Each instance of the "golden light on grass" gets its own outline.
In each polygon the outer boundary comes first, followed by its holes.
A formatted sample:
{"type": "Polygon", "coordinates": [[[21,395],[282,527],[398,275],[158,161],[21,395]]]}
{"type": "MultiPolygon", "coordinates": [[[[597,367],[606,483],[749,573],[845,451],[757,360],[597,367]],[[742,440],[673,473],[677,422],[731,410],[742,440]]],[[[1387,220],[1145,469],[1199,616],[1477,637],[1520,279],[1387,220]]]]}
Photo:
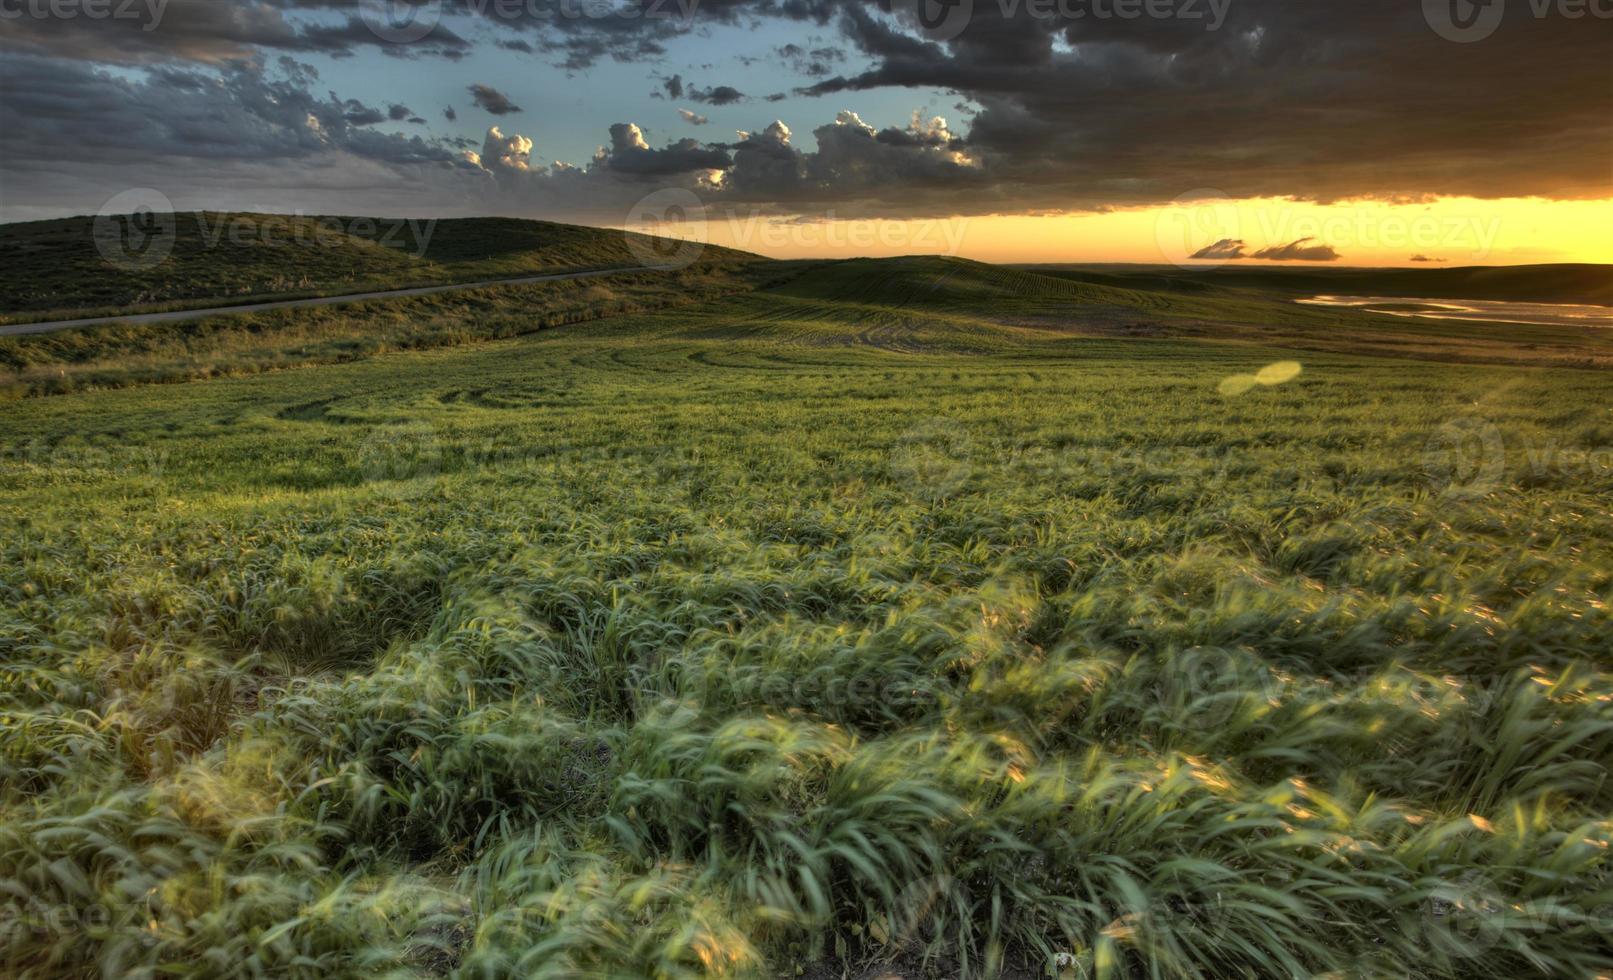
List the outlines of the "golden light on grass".
{"type": "Polygon", "coordinates": [[[1243,374],[1230,376],[1222,380],[1218,386],[1219,393],[1228,397],[1235,397],[1261,386],[1277,386],[1298,378],[1303,373],[1303,368],[1299,361],[1285,360],[1267,365],[1254,374],[1243,374]]]}

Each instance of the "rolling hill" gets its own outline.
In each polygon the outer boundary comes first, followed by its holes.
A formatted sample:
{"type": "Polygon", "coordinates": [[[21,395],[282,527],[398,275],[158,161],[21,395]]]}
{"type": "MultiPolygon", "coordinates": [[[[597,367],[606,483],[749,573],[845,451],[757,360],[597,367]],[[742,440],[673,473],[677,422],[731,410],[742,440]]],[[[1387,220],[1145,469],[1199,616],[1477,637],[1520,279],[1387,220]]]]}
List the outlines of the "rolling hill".
{"type": "MultiPolygon", "coordinates": [[[[192,307],[200,300],[240,300],[322,295],[506,278],[570,270],[630,268],[646,265],[643,255],[667,255],[671,248],[663,241],[618,230],[511,218],[411,219],[200,212],[180,212],[154,233],[172,244],[167,252],[139,252],[106,232],[124,229],[125,216],[101,225],[102,242],[97,241],[97,218],[86,216],[0,226],[0,263],[8,272],[0,283],[0,316],[39,320],[37,313],[192,307]],[[155,262],[109,263],[101,247],[128,248],[137,260],[149,256],[155,262]]],[[[761,257],[708,245],[696,264],[705,268],[759,261],[761,257]]]]}

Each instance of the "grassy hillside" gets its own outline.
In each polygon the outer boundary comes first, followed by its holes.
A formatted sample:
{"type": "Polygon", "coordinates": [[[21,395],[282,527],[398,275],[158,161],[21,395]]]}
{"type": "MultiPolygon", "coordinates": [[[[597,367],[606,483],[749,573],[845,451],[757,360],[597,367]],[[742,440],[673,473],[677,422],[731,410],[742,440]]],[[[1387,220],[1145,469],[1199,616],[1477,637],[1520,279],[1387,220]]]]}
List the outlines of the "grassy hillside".
{"type": "Polygon", "coordinates": [[[899,351],[1031,356],[1078,339],[1196,340],[1207,343],[1518,365],[1613,366],[1613,330],[1419,321],[1354,310],[1297,306],[1281,296],[1241,291],[1153,291],[1100,285],[951,258],[920,257],[839,262],[705,262],[674,272],[631,273],[584,281],[494,287],[449,295],[372,301],[353,306],[225,316],[178,324],[102,326],[0,340],[0,394],[12,397],[250,373],[359,359],[396,350],[451,346],[525,334],[560,326],[590,336],[613,337],[628,329],[664,339],[751,340],[802,346],[867,346],[899,351]],[[682,306],[679,314],[621,319],[624,314],[682,306]]]}
{"type": "MultiPolygon", "coordinates": [[[[243,301],[277,297],[332,294],[530,275],[553,271],[637,267],[645,263],[629,245],[631,239],[651,245],[651,239],[616,230],[504,218],[443,219],[434,221],[355,217],[183,212],[174,216],[172,246],[165,259],[149,268],[124,268],[109,262],[97,245],[93,217],[0,225],[0,264],[8,271],[0,285],[0,312],[12,321],[34,319],[44,310],[66,319],[64,312],[131,307],[181,308],[198,300],[243,301]]],[[[756,260],[755,256],[712,246],[700,255],[703,267],[756,260]]]]}
{"type": "MultiPolygon", "coordinates": [[[[7,900],[0,973],[25,979],[99,975],[471,978],[880,976],[1149,977],[1586,977],[1613,972],[1613,783],[1613,560],[1613,376],[1602,370],[1439,363],[1384,355],[1459,340],[1336,317],[1330,336],[1375,354],[1299,350],[1270,341],[1257,297],[1217,308],[1249,315],[1233,338],[1192,338],[1204,297],[1142,292],[935,260],[795,266],[777,287],[522,336],[249,377],[76,393],[0,405],[0,884],[7,900]]],[[[513,325],[532,296],[495,291],[474,301],[513,325]]]]}
{"type": "Polygon", "coordinates": [[[1557,303],[1581,303],[1613,306],[1613,266],[1588,264],[1551,264],[1544,265],[1410,269],[1288,268],[1229,266],[1201,269],[1146,266],[1027,266],[1038,273],[1103,285],[1193,292],[1213,288],[1243,289],[1298,295],[1370,295],[1557,303]]]}
{"type": "Polygon", "coordinates": [[[0,397],[47,395],[89,387],[116,387],[248,374],[357,360],[399,350],[447,347],[533,333],[599,318],[702,302],[752,289],[768,281],[768,263],[698,265],[673,272],[624,273],[588,279],[490,287],[427,296],[373,300],[339,306],[226,315],[168,324],[112,324],[18,337],[0,337],[0,397]]]}

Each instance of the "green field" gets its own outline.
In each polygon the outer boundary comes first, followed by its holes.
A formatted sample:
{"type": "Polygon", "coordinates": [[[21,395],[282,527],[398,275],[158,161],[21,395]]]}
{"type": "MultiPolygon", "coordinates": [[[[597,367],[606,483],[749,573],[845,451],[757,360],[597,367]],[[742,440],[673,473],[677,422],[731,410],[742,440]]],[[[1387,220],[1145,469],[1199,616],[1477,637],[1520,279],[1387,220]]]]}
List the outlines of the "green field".
{"type": "Polygon", "coordinates": [[[191,328],[105,329],[6,341],[15,400],[0,406],[0,971],[7,976],[843,977],[1592,977],[1613,971],[1613,658],[1613,346],[1594,332],[1432,323],[1294,306],[1272,296],[1134,288],[935,259],[768,266],[661,309],[531,324],[569,295],[560,288],[217,321],[191,328]]]}

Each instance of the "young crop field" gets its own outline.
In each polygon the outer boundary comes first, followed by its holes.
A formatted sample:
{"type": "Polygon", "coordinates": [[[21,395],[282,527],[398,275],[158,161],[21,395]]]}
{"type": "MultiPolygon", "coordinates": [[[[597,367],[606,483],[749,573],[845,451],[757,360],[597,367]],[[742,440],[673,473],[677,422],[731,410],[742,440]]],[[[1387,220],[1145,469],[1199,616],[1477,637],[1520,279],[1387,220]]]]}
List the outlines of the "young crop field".
{"type": "MultiPolygon", "coordinates": [[[[1606,340],[1529,327],[1511,351],[1482,329],[1283,307],[1254,297],[1153,294],[954,262],[805,267],[790,283],[532,333],[269,373],[25,398],[0,405],[0,972],[7,976],[586,977],[1592,977],[1613,973],[1613,611],[1613,384],[1606,340]]],[[[66,340],[6,348],[35,372],[66,340]]]]}

